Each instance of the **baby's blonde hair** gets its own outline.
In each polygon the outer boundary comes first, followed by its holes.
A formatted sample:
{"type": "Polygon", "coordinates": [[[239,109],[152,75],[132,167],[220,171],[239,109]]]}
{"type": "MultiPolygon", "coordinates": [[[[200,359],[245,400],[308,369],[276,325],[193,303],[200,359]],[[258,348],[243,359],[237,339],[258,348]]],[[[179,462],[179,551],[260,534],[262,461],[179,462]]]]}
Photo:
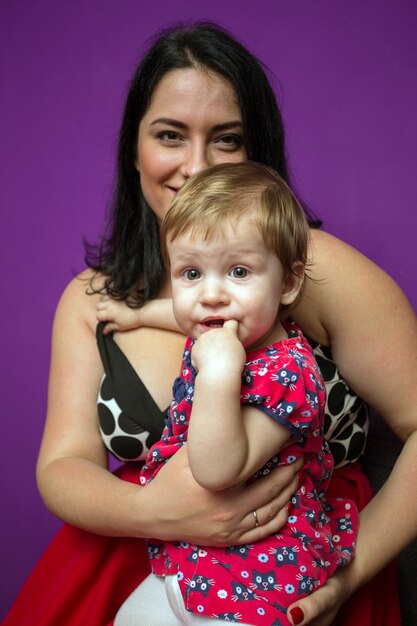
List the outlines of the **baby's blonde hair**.
{"type": "Polygon", "coordinates": [[[204,170],[190,178],[177,194],[171,207],[161,225],[161,249],[166,268],[170,265],[167,244],[186,234],[199,236],[206,240],[221,234],[223,224],[238,221],[242,215],[250,213],[258,227],[266,247],[275,253],[282,265],[286,276],[292,271],[295,263],[307,264],[309,228],[303,209],[286,183],[272,168],[246,160],[245,162],[220,164],[204,170]]]}

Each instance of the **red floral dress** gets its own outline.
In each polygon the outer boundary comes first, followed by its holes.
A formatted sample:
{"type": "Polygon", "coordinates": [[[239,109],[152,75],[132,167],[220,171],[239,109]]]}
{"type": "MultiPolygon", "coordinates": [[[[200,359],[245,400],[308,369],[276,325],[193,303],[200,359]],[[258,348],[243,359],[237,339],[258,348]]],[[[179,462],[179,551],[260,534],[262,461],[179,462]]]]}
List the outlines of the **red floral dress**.
{"type": "MultiPolygon", "coordinates": [[[[148,553],[154,575],[177,575],[186,608],[192,612],[223,620],[275,626],[288,624],[286,608],[299,598],[311,593],[339,568],[349,563],[354,554],[358,522],[357,504],[347,499],[325,497],[333,469],[333,460],[323,434],[325,390],[323,381],[310,346],[299,329],[292,325],[286,325],[288,338],[270,346],[250,352],[242,375],[241,405],[254,405],[272,419],[287,427],[290,433],[291,443],[277,453],[252,477],[259,480],[275,467],[292,463],[300,456],[304,457],[303,477],[291,501],[288,522],[281,531],[255,544],[216,548],[206,548],[182,542],[148,541],[148,553]]],[[[196,372],[190,363],[193,341],[188,339],[185,347],[181,374],[174,383],[174,395],[161,440],[152,447],[141,473],[140,484],[145,484],[154,477],[168,459],[186,442],[188,426],[191,416],[196,372]]]]}

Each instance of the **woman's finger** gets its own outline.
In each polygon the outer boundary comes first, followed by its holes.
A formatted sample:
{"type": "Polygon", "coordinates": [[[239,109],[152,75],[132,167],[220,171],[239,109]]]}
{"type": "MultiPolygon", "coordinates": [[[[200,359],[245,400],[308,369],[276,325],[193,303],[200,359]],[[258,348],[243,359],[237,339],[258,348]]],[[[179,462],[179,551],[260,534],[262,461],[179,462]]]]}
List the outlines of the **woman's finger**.
{"type": "Polygon", "coordinates": [[[286,509],[281,509],[274,518],[270,519],[264,524],[256,526],[254,516],[251,521],[253,527],[241,534],[238,542],[235,543],[249,544],[257,542],[280,530],[287,521],[288,515],[286,509]]]}
{"type": "Polygon", "coordinates": [[[337,574],[326,581],[325,585],[296,603],[290,606],[287,612],[287,616],[291,624],[295,626],[330,626],[333,622],[341,605],[346,598],[346,592],[337,574]]]}
{"type": "Polygon", "coordinates": [[[252,543],[260,540],[271,534],[279,531],[287,521],[288,515],[287,511],[290,500],[298,485],[297,475],[304,461],[300,459],[292,466],[279,468],[269,476],[247,487],[246,496],[246,504],[253,507],[243,519],[238,543],[252,543]],[[256,502],[264,503],[256,507],[256,502]],[[259,490],[252,493],[251,489],[259,490]]]}
{"type": "Polygon", "coordinates": [[[259,521],[259,525],[263,526],[271,520],[275,518],[284,509],[286,512],[292,496],[298,487],[297,478],[296,476],[292,478],[291,482],[282,489],[279,494],[266,504],[257,508],[256,513],[259,521]]]}
{"type": "Polygon", "coordinates": [[[298,472],[302,469],[304,462],[302,458],[296,461],[291,465],[279,467],[273,471],[267,476],[247,486],[245,492],[247,506],[252,510],[256,510],[261,516],[260,522],[265,523],[270,518],[274,516],[280,510],[288,505],[292,495],[296,490],[298,485],[297,480],[298,472]]]}
{"type": "Polygon", "coordinates": [[[252,543],[263,539],[269,535],[277,532],[287,523],[288,517],[288,504],[292,495],[297,487],[297,482],[295,477],[292,482],[286,488],[275,500],[264,506],[249,513],[246,517],[244,523],[245,530],[241,533],[240,542],[245,543],[252,543]]]}

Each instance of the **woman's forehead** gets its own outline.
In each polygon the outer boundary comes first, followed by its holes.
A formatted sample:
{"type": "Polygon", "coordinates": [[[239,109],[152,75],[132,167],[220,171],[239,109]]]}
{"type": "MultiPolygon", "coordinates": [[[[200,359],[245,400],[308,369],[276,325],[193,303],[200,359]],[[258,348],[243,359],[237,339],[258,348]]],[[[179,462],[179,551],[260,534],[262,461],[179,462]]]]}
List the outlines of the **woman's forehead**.
{"type": "Polygon", "coordinates": [[[198,106],[200,111],[209,112],[211,107],[217,112],[223,108],[226,115],[233,114],[241,119],[239,103],[234,88],[228,80],[219,74],[205,68],[182,68],[172,70],[165,74],[157,84],[152,94],[147,113],[151,110],[155,112],[168,109],[176,113],[180,117],[192,112],[193,107],[198,106]]]}

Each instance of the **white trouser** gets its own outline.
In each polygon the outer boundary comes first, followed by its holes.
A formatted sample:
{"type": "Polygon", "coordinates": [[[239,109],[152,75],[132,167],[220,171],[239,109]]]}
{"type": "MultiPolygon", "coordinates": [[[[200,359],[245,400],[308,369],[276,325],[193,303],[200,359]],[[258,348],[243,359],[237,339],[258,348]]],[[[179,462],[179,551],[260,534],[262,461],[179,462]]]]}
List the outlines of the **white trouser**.
{"type": "MultiPolygon", "coordinates": [[[[176,576],[159,577],[151,574],[137,587],[120,608],[115,619],[114,626],[205,626],[213,626],[215,619],[186,611],[176,576]]],[[[240,626],[248,626],[240,622],[240,626]]]]}

